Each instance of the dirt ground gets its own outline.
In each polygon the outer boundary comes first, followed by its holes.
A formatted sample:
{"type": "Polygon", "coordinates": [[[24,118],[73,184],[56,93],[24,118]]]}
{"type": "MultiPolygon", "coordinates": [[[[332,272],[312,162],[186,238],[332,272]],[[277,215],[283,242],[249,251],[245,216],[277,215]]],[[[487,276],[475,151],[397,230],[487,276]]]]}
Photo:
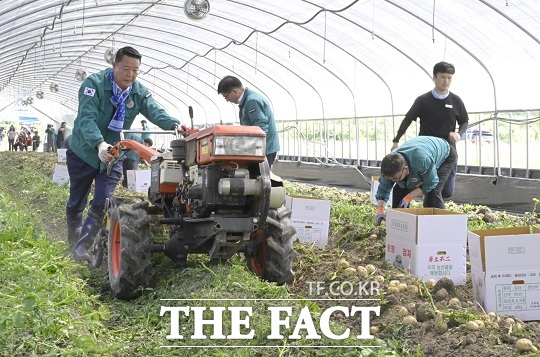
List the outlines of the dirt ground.
{"type": "MultiPolygon", "coordinates": [[[[465,285],[455,286],[449,279],[441,279],[434,287],[422,283],[413,276],[387,263],[384,259],[386,233],[384,227],[374,230],[368,239],[357,233],[366,229],[352,221],[337,233],[331,236],[327,247],[321,249],[305,244],[298,244],[296,248],[298,253],[294,266],[296,281],[288,287],[293,296],[319,297],[314,282],[322,282],[327,290],[332,282],[344,283],[345,290],[330,296],[334,298],[350,298],[349,285],[356,287],[362,281],[379,281],[380,291],[376,298],[381,300],[362,302],[363,306],[369,304],[381,306],[381,316],[372,318],[373,334],[394,348],[400,355],[435,356],[509,356],[540,355],[533,352],[534,347],[527,351],[519,351],[516,342],[524,338],[530,340],[534,346],[540,347],[540,323],[536,321],[523,322],[513,317],[485,313],[482,307],[472,301],[472,287],[469,271],[465,285]],[[358,275],[357,267],[371,265],[376,269],[366,279],[358,275]],[[345,270],[344,259],[355,272],[345,270]],[[350,237],[345,243],[339,238],[346,234],[350,237]]],[[[36,167],[44,176],[52,177],[56,156],[52,154],[20,152],[16,154],[0,153],[4,165],[3,174],[26,167],[36,167]]],[[[64,216],[52,217],[46,201],[38,197],[33,205],[37,215],[52,236],[64,237],[64,216]]],[[[12,182],[0,189],[20,193],[22,199],[25,194],[23,182],[12,182]]],[[[339,322],[360,333],[359,321],[344,318],[339,322]]],[[[490,212],[490,218],[498,215],[490,212]]]]}

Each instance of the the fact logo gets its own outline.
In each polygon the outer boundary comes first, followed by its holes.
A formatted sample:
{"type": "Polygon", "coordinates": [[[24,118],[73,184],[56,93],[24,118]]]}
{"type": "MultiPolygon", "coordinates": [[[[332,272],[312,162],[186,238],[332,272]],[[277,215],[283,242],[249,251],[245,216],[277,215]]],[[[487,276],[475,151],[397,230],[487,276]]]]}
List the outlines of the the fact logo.
{"type": "MultiPolygon", "coordinates": [[[[212,307],[190,306],[161,306],[160,316],[170,316],[170,333],[165,337],[169,340],[181,340],[189,338],[194,340],[211,339],[249,340],[254,338],[258,332],[254,329],[251,319],[257,318],[253,313],[253,306],[216,306],[212,307]],[[180,331],[189,331],[192,336],[184,336],[180,331]],[[225,336],[224,327],[229,333],[225,336]],[[224,326],[225,322],[231,326],[224,326]]],[[[269,314],[270,322],[270,333],[265,337],[269,340],[280,340],[284,338],[292,340],[298,339],[319,340],[324,336],[331,339],[340,340],[351,337],[351,332],[348,328],[340,334],[335,333],[330,327],[333,314],[359,320],[360,334],[356,335],[356,339],[371,339],[375,338],[370,333],[370,320],[373,314],[378,317],[380,313],[380,306],[361,307],[357,306],[340,306],[342,305],[351,305],[335,299],[341,305],[330,307],[317,313],[316,323],[308,307],[268,306],[265,313],[269,314]],[[285,335],[284,330],[288,331],[292,330],[291,335],[285,335]]],[[[266,299],[244,299],[253,301],[266,299]]],[[[194,299],[189,303],[196,303],[194,299]]],[[[199,304],[202,300],[196,300],[199,304]]],[[[290,299],[291,302],[296,299],[290,299]]]]}

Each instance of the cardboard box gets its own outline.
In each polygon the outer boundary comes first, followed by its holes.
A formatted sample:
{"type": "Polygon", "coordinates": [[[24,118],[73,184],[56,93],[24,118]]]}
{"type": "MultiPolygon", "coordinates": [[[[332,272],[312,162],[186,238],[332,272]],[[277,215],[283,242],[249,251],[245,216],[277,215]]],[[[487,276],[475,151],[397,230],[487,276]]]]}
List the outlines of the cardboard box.
{"type": "Polygon", "coordinates": [[[517,227],[471,231],[468,234],[469,254],[470,258],[474,300],[481,304],[488,313],[493,312],[504,315],[512,315],[524,321],[540,320],[540,262],[537,255],[540,250],[540,227],[525,227],[517,227]]]}
{"type": "Polygon", "coordinates": [[[411,209],[391,209],[387,211],[385,259],[395,266],[406,270],[424,281],[431,279],[439,280],[444,277],[451,279],[457,285],[462,285],[466,283],[466,253],[467,231],[467,215],[434,208],[423,208],[411,209]]]}
{"type": "Polygon", "coordinates": [[[66,162],[66,153],[67,149],[57,149],[58,161],[59,162],[66,162]]]}
{"type": "MultiPolygon", "coordinates": [[[[371,179],[371,194],[372,202],[376,205],[378,204],[378,200],[376,199],[376,195],[379,184],[379,176],[372,176],[371,179]]],[[[391,207],[392,205],[392,191],[391,189],[389,198],[387,202],[387,206],[391,207]]]]}
{"type": "Polygon", "coordinates": [[[56,184],[62,185],[65,183],[69,182],[69,175],[68,170],[66,165],[60,164],[56,164],[55,169],[53,176],[53,182],[58,183],[56,184]]]}
{"type": "Polygon", "coordinates": [[[291,225],[296,228],[296,237],[302,242],[315,243],[318,247],[322,248],[326,246],[328,242],[328,237],[330,213],[331,202],[327,200],[310,197],[294,196],[286,196],[286,207],[292,210],[291,221],[291,225]]]}
{"type": "Polygon", "coordinates": [[[147,193],[150,186],[151,178],[151,170],[127,170],[127,179],[128,189],[136,192],[143,193],[147,193]]]}

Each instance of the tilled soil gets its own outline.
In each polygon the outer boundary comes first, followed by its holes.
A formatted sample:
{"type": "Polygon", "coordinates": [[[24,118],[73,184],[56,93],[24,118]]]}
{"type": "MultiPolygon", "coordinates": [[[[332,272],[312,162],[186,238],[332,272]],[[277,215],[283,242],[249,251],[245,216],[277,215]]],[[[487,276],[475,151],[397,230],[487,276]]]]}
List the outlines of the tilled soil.
{"type": "MultiPolygon", "coordinates": [[[[296,244],[298,255],[294,265],[297,280],[288,287],[292,296],[306,296],[312,298],[353,298],[348,305],[381,306],[380,316],[371,318],[371,333],[391,347],[400,355],[429,356],[508,356],[539,355],[532,346],[529,351],[518,351],[517,340],[528,339],[535,346],[540,346],[540,323],[536,321],[523,322],[513,317],[487,313],[472,298],[472,287],[469,272],[465,286],[455,286],[449,279],[442,279],[434,286],[422,282],[405,271],[395,268],[384,260],[386,231],[383,226],[366,233],[366,224],[349,222],[330,236],[328,246],[322,249],[303,243],[296,244]],[[362,275],[365,267],[369,275],[362,275]],[[376,285],[379,290],[368,290],[376,285]],[[359,300],[369,298],[374,300],[359,300]]],[[[16,170],[22,170],[26,167],[36,168],[45,176],[52,177],[56,158],[55,154],[26,152],[10,153],[1,152],[0,156],[4,166],[4,175],[16,170]]],[[[64,219],[62,207],[51,210],[49,202],[39,197],[32,201],[32,209],[50,235],[62,239],[65,235],[64,219]]],[[[341,190],[325,188],[327,196],[335,200],[343,199],[358,205],[369,204],[368,194],[345,193],[341,190]]],[[[26,202],[25,183],[7,180],[7,186],[1,187],[19,195],[22,201],[26,202]]],[[[485,218],[493,221],[498,219],[498,214],[484,207],[475,211],[469,219],[485,218]]],[[[360,321],[342,316],[339,322],[360,334],[360,321]]],[[[319,301],[320,308],[336,305],[331,301],[319,301]]],[[[313,195],[322,194],[313,188],[305,188],[313,195]]],[[[123,194],[129,194],[127,190],[119,188],[123,194]]],[[[508,214],[503,214],[505,220],[509,219],[508,214]]]]}

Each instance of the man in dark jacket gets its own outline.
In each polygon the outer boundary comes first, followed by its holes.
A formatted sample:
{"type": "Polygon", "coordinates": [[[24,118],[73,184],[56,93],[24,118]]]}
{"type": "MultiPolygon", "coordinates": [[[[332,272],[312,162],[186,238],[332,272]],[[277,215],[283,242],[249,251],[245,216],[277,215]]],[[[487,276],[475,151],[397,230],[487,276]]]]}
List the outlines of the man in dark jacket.
{"type": "MultiPolygon", "coordinates": [[[[456,142],[465,137],[468,126],[468,115],[464,103],[458,95],[449,91],[455,69],[453,65],[447,62],[438,62],[433,69],[433,80],[435,87],[430,91],[418,97],[408,111],[399,128],[396,136],[393,140],[392,151],[397,147],[400,139],[405,133],[410,124],[420,118],[420,128],[419,135],[432,136],[441,138],[447,140],[454,149],[456,148],[456,142]],[[456,125],[460,125],[457,133],[456,131],[456,125]]],[[[442,192],[443,198],[448,198],[453,195],[455,186],[455,178],[457,171],[457,161],[442,192]]]]}

